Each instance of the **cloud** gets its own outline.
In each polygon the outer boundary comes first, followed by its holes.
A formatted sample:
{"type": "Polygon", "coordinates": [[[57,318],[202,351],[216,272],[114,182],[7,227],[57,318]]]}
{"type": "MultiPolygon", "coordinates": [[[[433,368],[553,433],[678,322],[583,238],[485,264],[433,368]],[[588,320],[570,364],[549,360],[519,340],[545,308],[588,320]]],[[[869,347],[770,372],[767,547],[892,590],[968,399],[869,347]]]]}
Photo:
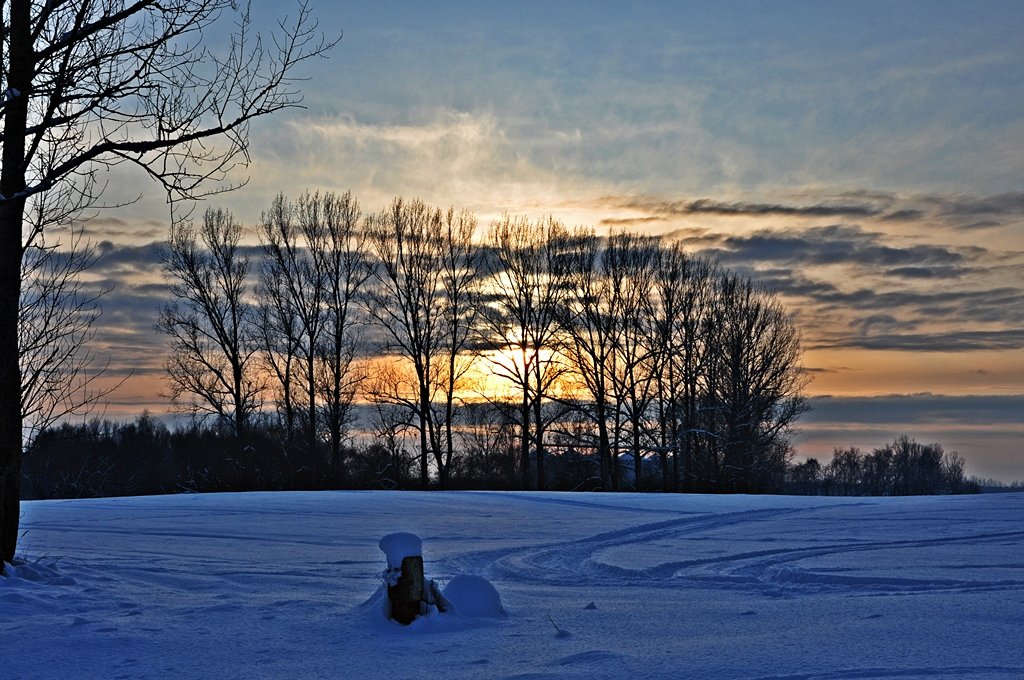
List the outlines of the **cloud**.
{"type": "Polygon", "coordinates": [[[971,270],[967,268],[955,266],[906,266],[886,270],[885,275],[887,276],[909,278],[910,279],[953,279],[960,278],[971,270]]]}
{"type": "Polygon", "coordinates": [[[879,214],[879,208],[864,203],[850,204],[834,204],[790,205],[778,203],[756,203],[737,201],[729,202],[706,198],[671,201],[652,196],[620,197],[609,196],[602,198],[603,202],[620,208],[639,209],[665,217],[703,214],[729,216],[789,216],[812,217],[869,217],[879,214]]]}
{"type": "Polygon", "coordinates": [[[600,202],[607,207],[637,211],[643,216],[658,216],[668,219],[702,216],[728,218],[775,217],[806,221],[821,218],[837,218],[858,224],[874,223],[887,232],[898,224],[915,225],[961,231],[992,229],[1018,224],[1024,216],[1024,192],[1009,192],[991,195],[941,194],[902,195],[890,192],[866,190],[850,190],[832,193],[820,189],[809,188],[790,190],[784,194],[785,201],[730,200],[707,198],[677,198],[646,194],[604,196],[600,202]]]}
{"type": "MultiPolygon", "coordinates": [[[[845,264],[862,267],[912,267],[960,265],[985,253],[984,249],[956,248],[948,246],[922,244],[912,245],[893,245],[888,242],[890,237],[882,232],[868,232],[856,226],[838,224],[808,228],[760,229],[748,234],[738,235],[723,233],[715,235],[701,234],[696,242],[683,237],[683,241],[697,246],[724,263],[755,263],[762,262],[813,265],[845,264]]],[[[915,273],[911,268],[896,275],[911,276],[915,273]]]]}
{"type": "Polygon", "coordinates": [[[898,330],[906,330],[909,325],[912,325],[898,319],[890,314],[874,314],[860,320],[855,324],[862,334],[868,334],[873,330],[877,328],[882,328],[889,331],[898,330]]]}
{"type": "Polygon", "coordinates": [[[1022,425],[1020,414],[1024,412],[1024,394],[1006,395],[977,395],[957,396],[924,393],[920,394],[900,394],[863,397],[849,397],[823,396],[811,398],[812,411],[802,418],[809,423],[822,423],[933,424],[940,422],[957,422],[979,424],[1005,424],[1022,425]]]}
{"type": "Polygon", "coordinates": [[[943,207],[943,214],[955,216],[1006,215],[1016,216],[1024,214],[1024,192],[1008,192],[984,197],[962,196],[939,198],[939,202],[943,207]]]}
{"type": "Polygon", "coordinates": [[[959,225],[959,229],[966,231],[972,231],[977,230],[998,228],[999,227],[1004,226],[1004,223],[996,220],[981,220],[975,222],[959,225]]]}
{"type": "Polygon", "coordinates": [[[112,270],[151,270],[157,273],[159,272],[161,242],[152,242],[137,246],[116,244],[110,241],[103,241],[96,245],[101,253],[97,264],[99,268],[105,271],[112,270]]]}
{"type": "Polygon", "coordinates": [[[145,219],[124,219],[105,212],[101,212],[84,222],[83,226],[86,237],[93,241],[117,241],[121,242],[130,241],[135,242],[158,239],[166,236],[170,220],[145,219]]]}
{"type": "Polygon", "coordinates": [[[886,222],[903,221],[916,221],[920,220],[926,216],[925,212],[918,209],[907,208],[894,211],[881,216],[881,220],[886,222]]]}
{"type": "MultiPolygon", "coordinates": [[[[591,191],[572,172],[559,172],[557,165],[543,165],[515,143],[497,117],[489,113],[445,110],[418,112],[414,121],[394,123],[367,123],[346,115],[291,119],[275,131],[267,131],[253,160],[251,189],[268,193],[309,189],[352,190],[368,211],[376,210],[397,195],[420,198],[434,205],[465,207],[486,220],[506,210],[521,212],[532,208],[544,210],[565,202],[567,196],[590,195],[591,191]],[[359,159],[359,163],[347,163],[344,159],[359,159]]],[[[238,210],[252,212],[242,205],[238,210]]]]}
{"type": "Polygon", "coordinates": [[[853,348],[871,350],[890,350],[917,352],[950,352],[1016,350],[1024,349],[1024,329],[1014,329],[984,331],[960,330],[941,332],[901,333],[881,333],[865,332],[845,336],[828,341],[823,340],[810,343],[812,349],[828,349],[853,348]]]}
{"type": "Polygon", "coordinates": [[[618,227],[643,225],[652,223],[663,222],[667,219],[662,216],[642,216],[644,217],[626,218],[603,218],[600,222],[601,226],[618,227]]]}
{"type": "Polygon", "coordinates": [[[910,196],[867,190],[846,191],[830,195],[810,189],[795,190],[783,201],[743,201],[696,199],[671,199],[649,195],[603,197],[602,203],[610,209],[630,210],[632,221],[654,216],[673,226],[664,236],[682,243],[693,253],[701,254],[758,281],[782,296],[802,329],[807,347],[822,349],[848,348],[915,352],[995,350],[1002,351],[1021,348],[1024,331],[1024,292],[1019,275],[1024,262],[1024,253],[1005,246],[1013,240],[986,239],[986,248],[961,235],[969,225],[978,230],[976,215],[1017,211],[1022,194],[1002,194],[985,197],[944,195],[910,196]],[[815,223],[838,217],[832,224],[815,223]]]}

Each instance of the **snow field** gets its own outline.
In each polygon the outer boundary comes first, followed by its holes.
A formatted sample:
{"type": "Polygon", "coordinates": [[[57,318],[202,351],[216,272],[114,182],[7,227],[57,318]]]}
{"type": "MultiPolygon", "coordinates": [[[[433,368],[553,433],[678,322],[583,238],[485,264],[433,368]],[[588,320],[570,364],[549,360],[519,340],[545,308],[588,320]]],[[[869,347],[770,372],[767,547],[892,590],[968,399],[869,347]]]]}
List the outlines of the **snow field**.
{"type": "Polygon", "coordinates": [[[24,503],[22,560],[0,584],[0,662],[4,678],[752,678],[1022,678],[1024,665],[1024,494],[892,499],[541,493],[325,492],[179,496],[24,503]],[[381,538],[396,531],[421,537],[426,576],[437,579],[456,605],[451,615],[432,614],[403,628],[383,616],[381,538]],[[487,616],[497,605],[508,615],[487,616]]]}

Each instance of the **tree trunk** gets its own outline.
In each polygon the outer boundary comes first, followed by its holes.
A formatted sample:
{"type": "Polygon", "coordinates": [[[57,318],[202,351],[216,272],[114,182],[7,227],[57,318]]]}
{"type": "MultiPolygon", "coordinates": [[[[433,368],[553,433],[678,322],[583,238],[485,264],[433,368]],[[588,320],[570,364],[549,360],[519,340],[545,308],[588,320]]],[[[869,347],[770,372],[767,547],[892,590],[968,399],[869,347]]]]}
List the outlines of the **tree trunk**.
{"type": "Polygon", "coordinates": [[[422,556],[408,556],[402,559],[401,574],[394,586],[389,585],[387,590],[391,608],[391,618],[404,625],[411,623],[421,612],[421,607],[425,597],[424,570],[422,556]]]}
{"type": "Polygon", "coordinates": [[[420,458],[420,469],[421,485],[424,490],[429,489],[428,464],[428,443],[427,439],[428,417],[428,411],[430,404],[428,389],[424,384],[424,379],[421,372],[420,377],[420,393],[419,398],[420,442],[421,447],[420,458]]]}
{"type": "Polygon", "coordinates": [[[342,386],[341,376],[342,356],[342,350],[336,342],[331,359],[333,366],[333,393],[330,398],[330,424],[331,468],[333,484],[344,486],[343,474],[341,438],[343,423],[342,386]]]}
{"type": "Polygon", "coordinates": [[[631,423],[632,429],[632,445],[634,458],[635,492],[642,492],[642,460],[640,444],[640,426],[639,419],[634,416],[631,423]]]}
{"type": "Polygon", "coordinates": [[[611,476],[611,449],[605,413],[599,402],[597,408],[598,442],[598,450],[600,469],[602,490],[608,490],[610,486],[611,476]]]}
{"type": "Polygon", "coordinates": [[[528,490],[531,488],[530,479],[530,459],[529,452],[530,444],[529,421],[530,415],[528,393],[527,388],[524,386],[523,396],[521,408],[521,429],[520,452],[521,480],[523,490],[528,490]]]}
{"type": "Polygon", "coordinates": [[[25,201],[25,145],[28,110],[28,97],[34,70],[34,60],[30,21],[31,3],[27,0],[11,0],[8,30],[10,55],[3,55],[7,63],[8,94],[13,96],[5,106],[3,147],[0,162],[0,299],[0,574],[4,563],[13,560],[19,531],[22,437],[21,397],[18,333],[22,251],[22,230],[25,201]]]}
{"type": "MultiPolygon", "coordinates": [[[[448,385],[445,410],[445,425],[444,429],[445,439],[445,451],[438,456],[438,465],[440,473],[440,490],[447,490],[449,484],[451,465],[454,449],[454,407],[453,396],[455,387],[454,382],[450,380],[448,385]]],[[[452,361],[449,366],[450,375],[454,375],[455,367],[452,361]]]]}
{"type": "Polygon", "coordinates": [[[21,384],[18,351],[18,306],[20,294],[21,235],[22,200],[0,202],[0,574],[4,564],[12,561],[15,553],[19,530],[22,438],[21,417],[21,384]]]}
{"type": "MultiPolygon", "coordinates": [[[[308,348],[306,365],[307,375],[306,395],[308,400],[308,426],[306,435],[308,454],[312,463],[317,471],[319,477],[323,468],[321,462],[317,445],[317,424],[316,401],[315,370],[315,345],[311,342],[308,348]]],[[[318,486],[323,486],[323,481],[321,477],[317,480],[318,486]]]]}
{"type": "Polygon", "coordinates": [[[533,402],[534,410],[534,423],[537,473],[537,490],[546,490],[546,476],[544,462],[545,452],[543,444],[544,429],[541,396],[541,385],[540,376],[538,376],[537,392],[533,402]]]}

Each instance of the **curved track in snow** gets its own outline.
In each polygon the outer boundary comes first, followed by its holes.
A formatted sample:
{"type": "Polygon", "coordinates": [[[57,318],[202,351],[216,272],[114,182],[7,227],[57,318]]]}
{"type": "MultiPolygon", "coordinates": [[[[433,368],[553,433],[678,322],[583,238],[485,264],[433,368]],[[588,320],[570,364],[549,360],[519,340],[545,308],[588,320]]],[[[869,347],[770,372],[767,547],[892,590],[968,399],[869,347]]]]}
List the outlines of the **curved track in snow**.
{"type": "Polygon", "coordinates": [[[810,534],[819,514],[815,508],[774,508],[681,517],[657,522],[642,523],[581,538],[512,549],[467,554],[453,561],[460,568],[480,571],[493,578],[511,581],[555,584],[573,582],[595,587],[640,586],[659,582],[686,582],[695,587],[752,589],[770,595],[795,595],[827,592],[861,595],[1024,590],[1024,563],[989,561],[980,556],[962,563],[934,562],[933,556],[984,554],[988,547],[1005,556],[1007,546],[1024,546],[1024,528],[1004,531],[970,531],[971,527],[950,524],[938,535],[907,536],[889,531],[885,524],[854,539],[832,540],[826,535],[800,541],[807,544],[772,547],[781,531],[810,534]],[[919,570],[907,570],[907,564],[921,565],[919,570]]]}

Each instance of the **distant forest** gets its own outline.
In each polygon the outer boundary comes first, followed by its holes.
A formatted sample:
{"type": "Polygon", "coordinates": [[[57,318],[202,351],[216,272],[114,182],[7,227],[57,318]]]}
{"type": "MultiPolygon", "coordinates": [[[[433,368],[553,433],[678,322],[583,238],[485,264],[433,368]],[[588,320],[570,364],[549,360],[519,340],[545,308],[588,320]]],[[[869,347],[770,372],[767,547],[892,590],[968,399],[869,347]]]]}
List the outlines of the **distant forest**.
{"type": "Polygon", "coordinates": [[[380,212],[364,215],[352,194],[306,193],[293,200],[277,195],[256,227],[260,247],[241,247],[245,230],[229,212],[209,208],[199,221],[173,223],[161,261],[171,299],[160,312],[159,329],[167,340],[166,380],[173,405],[193,418],[190,426],[172,431],[146,414],[129,423],[47,424],[36,429],[23,462],[25,497],[40,497],[289,488],[467,488],[756,493],[908,494],[967,491],[962,458],[904,439],[875,452],[837,451],[833,462],[792,464],[791,431],[807,406],[800,336],[777,296],[744,276],[684,251],[679,244],[622,230],[600,237],[590,228],[569,229],[557,221],[505,215],[480,232],[474,214],[398,198],[380,212]]]}
{"type": "MultiPolygon", "coordinates": [[[[384,436],[362,446],[343,447],[343,465],[336,469],[327,463],[326,450],[314,458],[284,447],[282,434],[270,420],[259,421],[241,440],[228,430],[193,425],[172,430],[146,413],[130,422],[118,423],[98,419],[86,424],[66,424],[43,431],[25,458],[23,469],[23,494],[26,499],[93,497],[175,493],[315,489],[421,489],[416,469],[417,455],[398,439],[384,436]]],[[[760,492],[805,495],[922,495],[1019,489],[996,482],[964,477],[964,459],[936,444],[921,444],[904,436],[867,454],[854,448],[836,449],[832,462],[822,466],[816,459],[787,464],[777,484],[760,492]]],[[[522,488],[515,421],[502,416],[502,409],[479,403],[468,412],[447,488],[512,490],[522,488]]],[[[546,489],[567,491],[601,490],[598,461],[576,449],[570,447],[546,453],[546,489]]],[[[644,488],[660,491],[662,478],[658,456],[643,460],[644,488]]],[[[619,459],[620,490],[635,490],[632,462],[624,457],[619,459]]]]}

